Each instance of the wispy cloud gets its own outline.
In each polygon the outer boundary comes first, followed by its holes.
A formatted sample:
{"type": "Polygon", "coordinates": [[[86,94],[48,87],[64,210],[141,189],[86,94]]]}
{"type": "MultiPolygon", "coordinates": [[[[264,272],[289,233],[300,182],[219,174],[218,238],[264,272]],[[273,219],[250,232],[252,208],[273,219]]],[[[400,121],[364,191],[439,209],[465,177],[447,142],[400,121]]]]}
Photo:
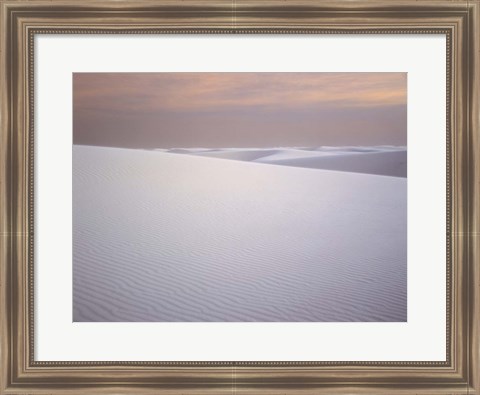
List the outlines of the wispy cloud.
{"type": "Polygon", "coordinates": [[[73,79],[73,119],[74,143],[81,144],[153,148],[206,146],[211,147],[243,147],[248,146],[269,147],[281,145],[288,146],[406,144],[407,73],[75,73],[73,79]]]}
{"type": "Polygon", "coordinates": [[[340,108],[372,108],[406,104],[407,92],[406,73],[74,73],[74,105],[76,109],[97,111],[149,113],[157,111],[203,112],[216,111],[232,111],[253,108],[295,110],[303,108],[327,107],[340,108]]]}

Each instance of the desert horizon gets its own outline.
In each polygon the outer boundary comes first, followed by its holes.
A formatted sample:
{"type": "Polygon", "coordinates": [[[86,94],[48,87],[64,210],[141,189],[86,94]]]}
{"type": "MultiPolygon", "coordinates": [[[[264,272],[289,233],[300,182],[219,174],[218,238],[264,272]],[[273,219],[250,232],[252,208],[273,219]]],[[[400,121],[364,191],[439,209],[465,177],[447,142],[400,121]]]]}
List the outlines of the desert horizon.
{"type": "MultiPolygon", "coordinates": [[[[231,147],[217,148],[195,147],[156,148],[152,150],[161,152],[209,157],[221,159],[247,161],[259,163],[308,168],[316,168],[327,170],[348,171],[399,177],[407,177],[407,146],[379,145],[377,146],[331,146],[309,147],[269,147],[265,148],[253,147],[231,147]]],[[[95,147],[129,149],[125,147],[94,146],[95,147]]]]}
{"type": "Polygon", "coordinates": [[[407,75],[403,73],[73,73],[73,322],[407,322],[407,302],[407,75]]]}

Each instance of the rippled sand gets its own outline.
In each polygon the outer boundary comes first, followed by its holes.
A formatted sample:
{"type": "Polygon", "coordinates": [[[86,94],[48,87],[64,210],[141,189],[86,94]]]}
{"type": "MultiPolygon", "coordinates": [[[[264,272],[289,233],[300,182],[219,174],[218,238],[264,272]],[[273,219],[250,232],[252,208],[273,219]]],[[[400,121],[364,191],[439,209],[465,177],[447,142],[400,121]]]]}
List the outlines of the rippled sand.
{"type": "Polygon", "coordinates": [[[407,178],[259,163],[254,160],[268,157],[252,154],[244,161],[227,160],[199,155],[184,155],[168,152],[80,146],[73,147],[73,320],[80,321],[240,322],[359,321],[407,321],[407,178]]]}

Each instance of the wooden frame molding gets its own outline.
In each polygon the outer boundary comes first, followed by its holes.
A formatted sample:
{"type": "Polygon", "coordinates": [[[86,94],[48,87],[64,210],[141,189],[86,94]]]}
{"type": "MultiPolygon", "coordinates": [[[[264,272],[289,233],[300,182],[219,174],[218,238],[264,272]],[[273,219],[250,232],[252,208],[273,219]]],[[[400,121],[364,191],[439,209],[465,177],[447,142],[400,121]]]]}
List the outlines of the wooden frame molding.
{"type": "Polygon", "coordinates": [[[423,394],[480,395],[480,158],[480,0],[369,0],[308,0],[294,1],[272,0],[221,1],[89,0],[0,0],[0,395],[16,394],[331,394],[423,394]],[[447,36],[447,255],[447,360],[443,362],[247,362],[80,362],[70,361],[48,362],[35,361],[33,241],[34,186],[34,37],[43,34],[90,34],[179,34],[437,34],[447,36]]]}

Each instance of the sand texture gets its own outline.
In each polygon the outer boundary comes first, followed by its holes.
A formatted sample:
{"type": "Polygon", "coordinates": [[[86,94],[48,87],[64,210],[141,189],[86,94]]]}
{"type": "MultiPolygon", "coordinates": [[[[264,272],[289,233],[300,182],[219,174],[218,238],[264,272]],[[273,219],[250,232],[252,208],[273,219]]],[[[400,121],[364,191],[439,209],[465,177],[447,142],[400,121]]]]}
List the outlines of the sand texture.
{"type": "Polygon", "coordinates": [[[282,149],[260,150],[243,153],[239,150],[215,150],[212,156],[201,150],[195,155],[169,152],[81,146],[73,146],[73,321],[244,322],[284,322],[407,321],[407,180],[394,172],[396,177],[366,173],[379,165],[368,165],[368,160],[391,163],[382,156],[402,154],[404,150],[387,149],[356,153],[344,149],[341,154],[364,169],[361,173],[340,161],[331,167],[341,171],[296,166],[300,162],[339,158],[328,150],[300,149],[296,157],[282,149]],[[276,165],[285,161],[298,161],[287,166],[276,165]],[[232,151],[236,160],[218,159],[228,157],[232,151]]]}

